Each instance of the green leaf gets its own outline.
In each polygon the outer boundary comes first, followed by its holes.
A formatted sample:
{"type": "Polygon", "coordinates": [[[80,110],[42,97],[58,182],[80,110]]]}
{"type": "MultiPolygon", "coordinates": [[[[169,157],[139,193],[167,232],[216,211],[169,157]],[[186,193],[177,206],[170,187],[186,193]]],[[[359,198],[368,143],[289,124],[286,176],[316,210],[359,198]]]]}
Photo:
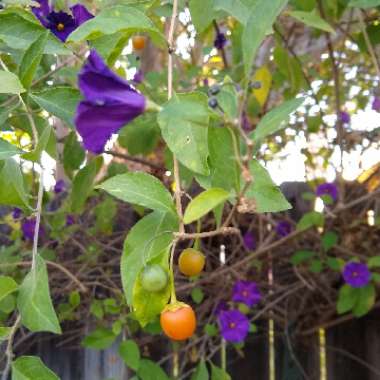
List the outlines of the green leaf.
{"type": "Polygon", "coordinates": [[[289,115],[302,105],[305,99],[306,98],[296,98],[291,100],[290,100],[283,103],[279,106],[273,109],[264,116],[260,121],[256,128],[251,134],[251,138],[255,141],[263,139],[282,129],[286,127],[289,120],[289,115]]]}
{"type": "Polygon", "coordinates": [[[53,130],[51,126],[47,125],[46,127],[40,136],[39,135],[38,143],[34,150],[30,152],[26,153],[25,152],[22,156],[23,159],[35,162],[39,162],[41,158],[41,154],[45,151],[49,143],[52,133],[53,135],[53,130]]]}
{"type": "Polygon", "coordinates": [[[1,82],[0,90],[0,94],[19,94],[25,92],[25,90],[22,85],[19,79],[16,75],[11,72],[2,70],[0,70],[0,84],[1,82]]]}
{"type": "Polygon", "coordinates": [[[170,380],[169,378],[160,366],[152,361],[147,359],[143,359],[140,361],[140,365],[137,374],[141,380],[170,380]]]}
{"type": "Polygon", "coordinates": [[[82,346],[90,348],[100,350],[106,349],[112,345],[116,338],[116,337],[112,331],[108,329],[101,327],[95,330],[85,337],[82,342],[82,346]]]}
{"type": "Polygon", "coordinates": [[[206,364],[205,363],[203,360],[201,360],[198,365],[195,371],[191,377],[191,380],[208,380],[209,378],[209,376],[206,364]]]}
{"type": "Polygon", "coordinates": [[[326,261],[327,266],[333,270],[336,271],[340,272],[343,268],[345,264],[345,262],[343,259],[331,257],[328,257],[326,261]]]}
{"type": "Polygon", "coordinates": [[[15,155],[21,154],[24,152],[18,148],[12,144],[11,145],[8,141],[1,139],[0,140],[0,160],[8,159],[9,158],[15,155]]]}
{"type": "Polygon", "coordinates": [[[7,340],[9,335],[10,334],[12,329],[9,327],[0,327],[0,343],[1,343],[7,340]]]}
{"type": "Polygon", "coordinates": [[[289,0],[274,0],[270,1],[266,0],[257,0],[251,8],[247,24],[242,36],[242,43],[245,73],[247,78],[250,76],[252,67],[256,53],[261,43],[272,26],[278,16],[289,0]]]}
{"type": "Polygon", "coordinates": [[[247,23],[249,17],[250,11],[249,6],[245,5],[243,1],[239,0],[214,0],[214,6],[215,10],[222,10],[228,13],[232,16],[236,18],[238,21],[244,25],[247,23]]]}
{"type": "Polygon", "coordinates": [[[59,380],[58,376],[48,368],[47,368],[39,357],[31,356],[23,356],[16,359],[12,364],[12,380],[59,380]]]}
{"type": "Polygon", "coordinates": [[[376,256],[374,256],[368,259],[367,264],[369,268],[375,268],[380,267],[380,255],[376,256]]]}
{"type": "Polygon", "coordinates": [[[82,97],[79,90],[69,87],[53,87],[55,88],[48,89],[41,92],[37,93],[30,94],[30,97],[41,107],[53,115],[59,118],[63,121],[70,127],[74,128],[74,117],[77,106],[82,97]]]}
{"type": "Polygon", "coordinates": [[[117,32],[113,34],[103,35],[91,41],[91,47],[96,49],[96,51],[100,54],[110,67],[112,67],[117,59],[120,55],[127,44],[130,37],[130,33],[117,32]]]}
{"type": "Polygon", "coordinates": [[[380,0],[351,0],[348,5],[350,7],[355,7],[367,9],[366,8],[376,7],[380,5],[380,0]]]}
{"type": "Polygon", "coordinates": [[[292,255],[290,260],[293,265],[298,265],[304,262],[309,260],[317,254],[313,251],[303,250],[301,250],[296,252],[292,255]]]}
{"type": "Polygon", "coordinates": [[[65,170],[68,173],[75,170],[79,169],[84,160],[86,155],[84,150],[78,140],[77,135],[75,131],[71,131],[65,140],[63,151],[63,162],[65,170]]]}
{"type": "Polygon", "coordinates": [[[331,231],[327,231],[322,237],[322,245],[325,251],[327,251],[336,245],[338,242],[339,237],[338,236],[335,232],[331,231]]]}
{"type": "Polygon", "coordinates": [[[250,162],[250,171],[253,177],[253,183],[249,187],[246,193],[246,196],[255,202],[256,212],[260,213],[269,212],[277,212],[286,210],[291,208],[291,206],[286,199],[279,188],[275,185],[266,169],[255,159],[250,162]]]}
{"type": "Polygon", "coordinates": [[[52,302],[49,289],[48,274],[44,260],[38,255],[36,261],[36,267],[27,274],[19,288],[19,294],[17,302],[21,317],[22,324],[33,332],[46,331],[61,334],[61,329],[52,302]]]}
{"type": "Polygon", "coordinates": [[[27,195],[24,183],[23,175],[20,168],[19,164],[11,158],[0,163],[0,204],[16,206],[24,207],[25,206],[29,207],[28,202],[27,195]]]}
{"type": "MultiPolygon", "coordinates": [[[[24,51],[40,36],[46,33],[46,29],[36,20],[33,22],[18,14],[2,12],[0,15],[0,39],[12,49],[19,49],[24,51]]],[[[55,54],[64,55],[72,53],[56,38],[50,33],[45,49],[45,54],[55,54]]]]}
{"type": "Polygon", "coordinates": [[[204,298],[204,294],[201,288],[197,287],[196,287],[192,289],[191,294],[192,300],[197,304],[203,303],[202,302],[204,298]]]}
{"type": "Polygon", "coordinates": [[[10,294],[14,292],[18,289],[18,285],[14,280],[13,278],[6,276],[0,276],[0,301],[1,301],[10,294]]]}
{"type": "Polygon", "coordinates": [[[209,118],[209,113],[206,94],[195,93],[176,95],[168,102],[165,105],[163,109],[158,115],[158,122],[162,131],[163,137],[172,153],[176,155],[179,161],[185,166],[194,172],[206,175],[210,174],[207,162],[208,152],[208,145],[207,141],[209,118]]]}
{"type": "Polygon", "coordinates": [[[356,303],[358,298],[358,294],[357,289],[353,288],[346,284],[340,288],[337,305],[337,310],[338,314],[342,314],[352,310],[352,309],[356,303]]]}
{"type": "Polygon", "coordinates": [[[314,226],[317,227],[323,227],[324,223],[324,215],[321,213],[316,211],[312,211],[303,215],[299,222],[297,224],[297,230],[305,230],[310,228],[314,226]]]}
{"type": "Polygon", "coordinates": [[[198,34],[200,34],[207,29],[212,22],[215,17],[214,10],[214,0],[190,0],[189,5],[191,17],[193,23],[195,27],[198,34]]]}
{"type": "Polygon", "coordinates": [[[71,211],[77,213],[81,212],[84,206],[87,199],[90,195],[93,189],[94,181],[99,167],[103,158],[99,157],[92,161],[80,170],[76,175],[74,179],[73,184],[71,196],[71,211]]]}
{"type": "Polygon", "coordinates": [[[140,220],[130,231],[124,243],[124,247],[121,262],[121,276],[124,291],[129,305],[132,305],[132,298],[134,285],[138,275],[145,264],[156,257],[161,255],[163,251],[167,250],[173,238],[173,232],[177,231],[178,225],[177,218],[171,213],[164,213],[155,211],[140,220]]]}
{"type": "Polygon", "coordinates": [[[238,118],[238,96],[233,81],[228,77],[224,80],[224,84],[219,92],[216,97],[219,105],[224,112],[230,119],[234,119],[238,118]]]}
{"type": "Polygon", "coordinates": [[[204,326],[204,331],[208,336],[213,337],[217,335],[219,330],[218,329],[215,324],[211,324],[209,323],[204,326]]]}
{"type": "Polygon", "coordinates": [[[117,213],[117,205],[115,200],[109,197],[107,197],[104,201],[100,203],[95,207],[94,211],[96,218],[96,228],[103,233],[111,233],[113,229],[114,220],[117,213]]]}
{"type": "Polygon", "coordinates": [[[136,371],[138,370],[140,363],[140,351],[138,346],[135,341],[131,340],[122,341],[119,347],[119,351],[118,351],[120,356],[128,367],[136,371]]]}
{"type": "Polygon", "coordinates": [[[211,363],[211,380],[231,380],[231,379],[230,375],[221,368],[218,367],[211,363]]]}
{"type": "Polygon", "coordinates": [[[201,193],[192,200],[187,207],[184,216],[183,220],[185,224],[191,223],[199,219],[213,209],[227,200],[229,196],[229,193],[223,189],[217,188],[212,188],[201,193]]]}
{"type": "Polygon", "coordinates": [[[157,145],[160,135],[160,130],[157,124],[156,115],[153,113],[145,113],[124,127],[119,133],[118,141],[121,146],[127,149],[129,154],[134,155],[142,154],[146,155],[152,152],[157,145]]]}
{"type": "Polygon", "coordinates": [[[230,192],[233,188],[237,194],[240,187],[240,173],[233,148],[232,131],[227,128],[210,127],[208,135],[209,156],[210,174],[209,176],[202,176],[198,174],[196,178],[198,182],[203,188],[208,189],[212,187],[218,187],[230,192]]]}
{"type": "Polygon", "coordinates": [[[126,202],[139,205],[151,209],[166,212],[171,212],[175,214],[175,209],[171,194],[169,192],[157,178],[149,174],[142,172],[131,172],[114,176],[102,183],[97,187],[106,191],[110,194],[126,202]]]}
{"type": "MultiPolygon", "coordinates": [[[[138,276],[133,289],[133,305],[134,315],[142,327],[144,327],[149,323],[153,322],[160,314],[169,301],[170,295],[170,286],[168,286],[160,292],[150,292],[145,290],[142,285],[140,280],[140,276],[138,276]]],[[[169,250],[167,247],[160,255],[149,261],[149,264],[158,264],[168,272],[169,272],[169,267],[168,263],[169,259],[169,250]]]]}
{"type": "Polygon", "coordinates": [[[318,259],[313,259],[315,260],[312,260],[309,266],[309,270],[313,273],[320,273],[323,269],[323,265],[322,261],[318,259]]]}
{"type": "Polygon", "coordinates": [[[76,42],[88,40],[92,40],[101,36],[113,34],[117,32],[127,32],[131,33],[140,32],[145,32],[149,34],[154,41],[163,45],[166,40],[161,33],[147,16],[136,8],[128,6],[118,5],[111,7],[106,7],[94,18],[84,23],[72,33],[71,33],[67,41],[76,42]]]}
{"type": "Polygon", "coordinates": [[[376,292],[374,284],[370,284],[366,286],[355,290],[358,292],[357,301],[352,311],[353,313],[356,317],[361,317],[368,313],[371,310],[375,303],[376,297],[376,292]]]}
{"type": "Polygon", "coordinates": [[[330,24],[328,23],[323,19],[314,11],[310,12],[296,11],[290,11],[288,14],[292,17],[305,24],[308,26],[322,30],[327,32],[334,33],[334,30],[330,24]]]}
{"type": "Polygon", "coordinates": [[[25,88],[29,88],[32,83],[34,77],[42,58],[47,41],[50,33],[47,29],[44,34],[43,32],[29,47],[25,52],[22,58],[19,68],[19,77],[21,81],[25,88]]]}

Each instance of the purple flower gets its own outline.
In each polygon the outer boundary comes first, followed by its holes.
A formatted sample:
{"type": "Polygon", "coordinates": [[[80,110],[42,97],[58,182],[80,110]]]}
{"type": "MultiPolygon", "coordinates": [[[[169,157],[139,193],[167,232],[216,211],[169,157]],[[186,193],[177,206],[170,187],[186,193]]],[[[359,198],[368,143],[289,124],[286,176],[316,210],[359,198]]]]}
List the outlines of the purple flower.
{"type": "Polygon", "coordinates": [[[139,84],[143,82],[144,78],[144,73],[140,70],[139,70],[134,74],[133,81],[137,84],[139,84]]]}
{"type": "Polygon", "coordinates": [[[380,97],[375,97],[372,104],[372,109],[378,112],[380,112],[380,97]]]}
{"type": "Polygon", "coordinates": [[[225,340],[234,343],[238,343],[243,341],[246,337],[249,331],[250,325],[248,318],[238,310],[222,311],[218,317],[219,321],[219,325],[221,332],[221,334],[225,340]]]}
{"type": "Polygon", "coordinates": [[[220,50],[223,49],[226,44],[227,40],[225,34],[220,32],[216,35],[214,42],[214,47],[220,50]]]}
{"type": "MultiPolygon", "coordinates": [[[[24,220],[21,227],[23,235],[23,238],[26,240],[33,241],[35,228],[36,224],[36,220],[34,217],[29,219],[24,220]]],[[[42,236],[46,233],[42,225],[40,224],[39,228],[39,232],[40,236],[42,236]]]]}
{"type": "Polygon", "coordinates": [[[223,300],[221,300],[216,306],[214,312],[214,313],[217,317],[221,313],[228,310],[228,304],[223,300]]]}
{"type": "Polygon", "coordinates": [[[285,220],[281,221],[276,224],[276,233],[281,237],[285,237],[289,235],[292,231],[293,228],[292,227],[291,223],[285,220]]]}
{"type": "Polygon", "coordinates": [[[338,116],[340,121],[344,124],[346,124],[350,123],[350,116],[347,112],[343,111],[341,111],[338,116]]]}
{"type": "Polygon", "coordinates": [[[66,226],[70,226],[75,224],[75,217],[73,215],[69,214],[66,217],[66,226]]]}
{"type": "Polygon", "coordinates": [[[338,197],[338,191],[337,186],[333,183],[323,183],[319,185],[316,190],[316,194],[319,198],[320,197],[327,195],[329,196],[334,200],[332,201],[337,201],[338,197]]]}
{"type": "Polygon", "coordinates": [[[86,63],[79,74],[79,87],[85,99],[79,103],[76,113],[75,122],[76,128],[83,140],[83,144],[86,149],[97,154],[103,152],[106,143],[114,133],[116,133],[124,126],[144,112],[145,108],[145,97],[136,91],[123,79],[117,75],[107,67],[105,63],[95,50],[91,50],[90,54],[86,63]]]}
{"type": "Polygon", "coordinates": [[[57,181],[54,187],[54,191],[57,195],[58,194],[62,192],[66,189],[66,185],[64,180],[62,179],[61,179],[57,181]]]}
{"type": "Polygon", "coordinates": [[[243,240],[245,248],[249,251],[252,251],[256,249],[256,239],[254,235],[250,232],[248,230],[243,236],[243,240]]]}
{"type": "Polygon", "coordinates": [[[80,4],[75,4],[74,6],[70,7],[70,9],[72,13],[77,26],[78,27],[87,21],[95,17],[88,11],[86,7],[80,4]]]}
{"type": "Polygon", "coordinates": [[[19,219],[22,214],[22,210],[19,208],[15,207],[12,212],[12,215],[13,219],[19,219]]]}
{"type": "Polygon", "coordinates": [[[371,278],[371,274],[366,264],[354,262],[346,264],[343,271],[343,277],[346,283],[352,287],[356,288],[360,288],[366,286],[369,282],[371,278]]]}
{"type": "Polygon", "coordinates": [[[48,0],[37,0],[41,6],[37,7],[32,7],[32,11],[44,27],[50,30],[58,38],[63,42],[65,42],[67,38],[75,29],[88,20],[94,17],[83,5],[77,4],[70,8],[72,15],[69,14],[63,11],[55,12],[52,7],[50,7],[48,0]]]}
{"type": "Polygon", "coordinates": [[[237,281],[234,286],[232,299],[234,302],[238,302],[243,303],[249,307],[251,307],[259,303],[261,299],[261,295],[256,283],[248,281],[237,281]]]}

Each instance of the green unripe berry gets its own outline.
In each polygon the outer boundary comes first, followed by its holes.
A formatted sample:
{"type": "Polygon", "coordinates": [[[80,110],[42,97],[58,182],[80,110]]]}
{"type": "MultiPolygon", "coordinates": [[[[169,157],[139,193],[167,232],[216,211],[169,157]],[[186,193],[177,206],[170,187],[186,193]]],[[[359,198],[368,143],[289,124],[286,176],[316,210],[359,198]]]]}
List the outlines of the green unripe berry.
{"type": "Polygon", "coordinates": [[[141,273],[141,282],[142,286],[146,291],[153,292],[158,292],[162,290],[167,286],[168,282],[168,274],[161,266],[157,264],[147,265],[141,273]]]}

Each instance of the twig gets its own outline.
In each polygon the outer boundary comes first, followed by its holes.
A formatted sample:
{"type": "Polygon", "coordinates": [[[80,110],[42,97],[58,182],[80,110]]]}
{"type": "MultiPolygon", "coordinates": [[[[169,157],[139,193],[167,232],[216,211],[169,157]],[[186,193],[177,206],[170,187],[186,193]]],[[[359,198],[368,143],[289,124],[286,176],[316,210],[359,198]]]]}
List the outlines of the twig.
{"type": "Polygon", "coordinates": [[[363,19],[362,12],[361,10],[358,10],[359,23],[363,33],[368,50],[370,54],[377,73],[378,78],[380,79],[380,68],[378,60],[369,37],[366,29],[366,25],[363,19]]]}
{"type": "Polygon", "coordinates": [[[39,233],[41,217],[42,208],[43,188],[43,178],[44,170],[42,166],[41,165],[41,169],[39,185],[37,200],[36,210],[35,215],[36,213],[36,220],[33,239],[32,258],[32,264],[31,269],[33,272],[36,268],[36,263],[38,252],[38,245],[39,233]]]}
{"type": "Polygon", "coordinates": [[[114,151],[105,151],[104,153],[120,158],[124,159],[128,161],[139,163],[143,165],[148,166],[155,169],[163,171],[165,170],[163,167],[145,159],[137,157],[131,156],[130,155],[114,151]]]}
{"type": "MultiPolygon", "coordinates": [[[[168,99],[170,100],[173,94],[173,72],[174,34],[175,29],[178,10],[178,0],[173,0],[173,4],[172,13],[169,30],[168,37],[168,99]]],[[[173,155],[173,167],[175,186],[175,192],[176,208],[180,223],[179,228],[179,232],[184,233],[183,215],[181,199],[182,192],[181,189],[181,185],[179,169],[179,164],[177,159],[175,155],[173,155]]]]}
{"type": "MultiPolygon", "coordinates": [[[[45,260],[46,264],[59,270],[63,273],[74,282],[75,282],[83,293],[87,292],[88,290],[86,286],[72,273],[66,268],[60,264],[51,261],[45,260]]],[[[0,268],[3,267],[11,267],[16,266],[25,267],[30,266],[32,265],[32,261],[22,261],[24,262],[10,263],[0,263],[0,268]]]]}
{"type": "Polygon", "coordinates": [[[11,328],[10,332],[7,339],[8,339],[5,355],[7,360],[2,375],[2,380],[7,380],[11,366],[12,361],[14,356],[13,349],[13,343],[15,335],[18,329],[19,325],[21,321],[21,315],[18,315],[15,322],[11,328]]]}

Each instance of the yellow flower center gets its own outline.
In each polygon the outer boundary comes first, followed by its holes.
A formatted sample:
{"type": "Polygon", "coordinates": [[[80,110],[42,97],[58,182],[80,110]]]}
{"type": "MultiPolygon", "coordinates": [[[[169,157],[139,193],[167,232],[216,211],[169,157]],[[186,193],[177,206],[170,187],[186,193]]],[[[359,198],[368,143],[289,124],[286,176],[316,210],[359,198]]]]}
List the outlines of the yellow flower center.
{"type": "Polygon", "coordinates": [[[230,328],[232,329],[236,327],[236,324],[233,322],[232,321],[229,325],[230,328]]]}
{"type": "Polygon", "coordinates": [[[352,278],[353,276],[354,278],[358,276],[358,272],[353,272],[352,274],[352,278]]]}
{"type": "Polygon", "coordinates": [[[65,29],[65,25],[62,23],[58,23],[57,26],[57,30],[59,31],[63,31],[65,29]]]}
{"type": "Polygon", "coordinates": [[[242,294],[245,298],[246,297],[248,296],[248,292],[247,291],[243,291],[242,294]]]}

